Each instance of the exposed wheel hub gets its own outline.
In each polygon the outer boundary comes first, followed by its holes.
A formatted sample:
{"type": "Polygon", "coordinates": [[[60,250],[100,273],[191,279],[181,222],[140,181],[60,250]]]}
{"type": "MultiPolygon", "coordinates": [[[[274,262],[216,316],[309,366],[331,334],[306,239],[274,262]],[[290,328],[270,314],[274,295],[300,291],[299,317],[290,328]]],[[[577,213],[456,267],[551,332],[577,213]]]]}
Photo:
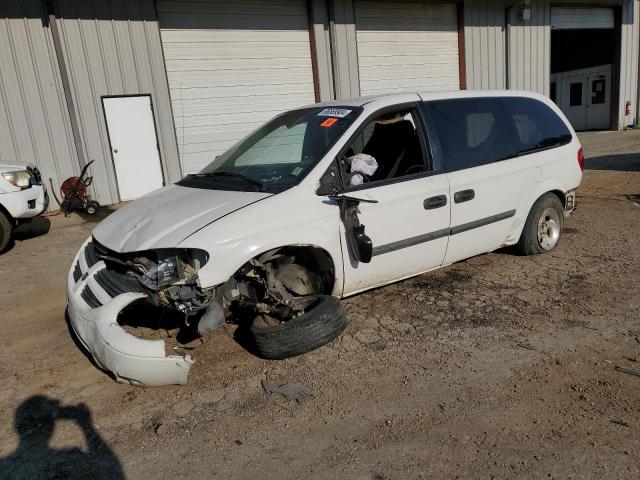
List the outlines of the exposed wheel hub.
{"type": "Polygon", "coordinates": [[[543,212],[538,221],[537,236],[540,247],[546,251],[553,249],[557,243],[560,235],[560,220],[557,211],[552,208],[546,208],[543,212]]]}

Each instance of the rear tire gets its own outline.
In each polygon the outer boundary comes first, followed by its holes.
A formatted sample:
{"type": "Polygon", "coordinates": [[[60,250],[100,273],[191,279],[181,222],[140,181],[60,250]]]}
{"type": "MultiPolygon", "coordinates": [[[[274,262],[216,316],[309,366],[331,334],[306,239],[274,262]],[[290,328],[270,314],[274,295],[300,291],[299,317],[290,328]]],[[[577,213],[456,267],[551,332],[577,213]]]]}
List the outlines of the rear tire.
{"type": "Polygon", "coordinates": [[[0,253],[4,252],[10,242],[13,229],[13,225],[9,218],[0,210],[0,253]]]}
{"type": "Polygon", "coordinates": [[[318,303],[310,310],[288,321],[275,326],[267,326],[259,316],[254,320],[249,329],[254,342],[254,346],[257,354],[264,358],[271,359],[282,359],[306,353],[322,346],[334,339],[345,329],[347,321],[340,304],[340,300],[332,296],[318,295],[318,303]]]}
{"type": "Polygon", "coordinates": [[[555,249],[561,237],[564,221],[564,208],[559,198],[554,193],[547,193],[539,198],[534,204],[529,213],[519,241],[517,245],[518,250],[524,255],[532,255],[550,252],[555,249]]]}

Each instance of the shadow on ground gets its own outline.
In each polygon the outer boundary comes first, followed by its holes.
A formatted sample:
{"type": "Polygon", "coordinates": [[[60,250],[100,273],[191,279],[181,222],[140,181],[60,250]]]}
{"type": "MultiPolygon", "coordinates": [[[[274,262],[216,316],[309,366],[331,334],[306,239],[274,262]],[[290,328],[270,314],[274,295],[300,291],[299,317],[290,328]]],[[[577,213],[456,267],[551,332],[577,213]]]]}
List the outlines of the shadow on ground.
{"type": "Polygon", "coordinates": [[[13,233],[13,241],[22,241],[41,236],[49,233],[51,226],[51,221],[47,218],[41,217],[37,217],[32,220],[16,227],[13,233]]]}
{"type": "Polygon", "coordinates": [[[585,159],[585,168],[591,170],[627,171],[640,171],[640,153],[633,153],[631,154],[608,155],[589,158],[585,159]]]}
{"type": "Polygon", "coordinates": [[[19,438],[19,444],[16,450],[8,456],[0,459],[0,478],[13,479],[114,479],[125,479],[120,462],[109,446],[101,437],[93,425],[90,412],[85,404],[62,406],[58,400],[37,394],[27,399],[15,411],[14,428],[19,438]],[[58,421],[72,421],[79,427],[84,436],[85,450],[77,447],[55,449],[48,446],[58,421]]]}
{"type": "Polygon", "coordinates": [[[51,226],[51,221],[47,218],[41,217],[37,217],[16,227],[13,232],[9,243],[5,249],[0,252],[0,254],[6,253],[14,248],[17,241],[19,242],[29,240],[49,233],[51,226]]]}
{"type": "Polygon", "coordinates": [[[78,216],[88,223],[99,223],[115,211],[118,209],[110,205],[108,206],[101,206],[96,214],[92,215],[88,215],[83,212],[77,212],[78,216]]]}

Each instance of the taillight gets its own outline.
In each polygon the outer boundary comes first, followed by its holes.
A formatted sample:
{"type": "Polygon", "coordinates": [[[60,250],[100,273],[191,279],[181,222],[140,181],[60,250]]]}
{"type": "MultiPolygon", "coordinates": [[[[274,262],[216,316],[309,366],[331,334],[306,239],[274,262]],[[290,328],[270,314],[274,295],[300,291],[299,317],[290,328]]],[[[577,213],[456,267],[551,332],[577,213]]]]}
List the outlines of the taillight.
{"type": "Polygon", "coordinates": [[[583,151],[582,146],[578,151],[577,156],[577,160],[580,168],[582,172],[584,169],[585,160],[583,151]]]}

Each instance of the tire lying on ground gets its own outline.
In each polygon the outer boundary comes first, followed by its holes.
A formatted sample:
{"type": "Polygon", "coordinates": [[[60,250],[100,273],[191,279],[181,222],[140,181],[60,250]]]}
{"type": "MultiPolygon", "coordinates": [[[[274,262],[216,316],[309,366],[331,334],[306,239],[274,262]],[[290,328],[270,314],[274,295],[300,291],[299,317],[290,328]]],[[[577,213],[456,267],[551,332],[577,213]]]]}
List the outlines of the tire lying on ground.
{"type": "Polygon", "coordinates": [[[334,339],[345,329],[347,321],[339,300],[335,297],[324,295],[316,295],[309,309],[293,319],[274,326],[267,325],[261,317],[257,317],[250,326],[250,331],[257,354],[264,358],[271,359],[282,359],[306,353],[322,346],[334,339]]]}

